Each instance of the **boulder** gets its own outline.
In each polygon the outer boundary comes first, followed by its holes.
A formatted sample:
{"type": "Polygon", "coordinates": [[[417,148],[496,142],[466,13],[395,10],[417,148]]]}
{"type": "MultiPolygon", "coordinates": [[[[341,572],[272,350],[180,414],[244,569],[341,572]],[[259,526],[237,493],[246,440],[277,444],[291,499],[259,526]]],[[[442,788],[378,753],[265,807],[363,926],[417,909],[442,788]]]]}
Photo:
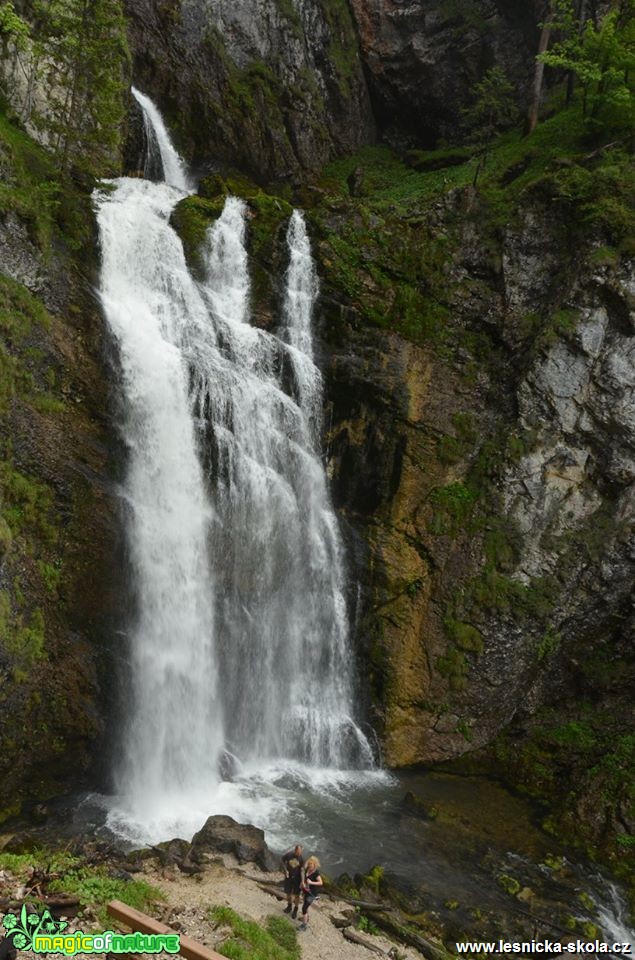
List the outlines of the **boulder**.
{"type": "Polygon", "coordinates": [[[198,863],[204,862],[206,855],[230,853],[235,855],[240,863],[256,863],[263,871],[274,871],[279,863],[266,844],[263,831],[255,826],[240,824],[228,816],[217,815],[209,817],[203,827],[192,837],[191,859],[198,863]]]}

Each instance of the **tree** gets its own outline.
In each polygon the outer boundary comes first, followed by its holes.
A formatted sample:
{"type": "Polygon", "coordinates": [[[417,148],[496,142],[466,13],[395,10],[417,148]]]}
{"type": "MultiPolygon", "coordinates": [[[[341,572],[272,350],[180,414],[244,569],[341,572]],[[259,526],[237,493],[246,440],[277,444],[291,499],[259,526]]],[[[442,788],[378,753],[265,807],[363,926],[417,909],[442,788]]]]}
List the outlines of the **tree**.
{"type": "MultiPolygon", "coordinates": [[[[569,71],[574,75],[582,89],[582,111],[590,131],[600,136],[608,131],[632,137],[635,123],[635,0],[618,0],[598,24],[588,19],[581,31],[568,30],[549,50],[540,55],[540,59],[547,65],[569,71]]],[[[563,8],[572,7],[571,0],[559,0],[563,8]]]]}
{"type": "Polygon", "coordinates": [[[530,96],[526,127],[527,134],[531,134],[537,125],[544,73],[544,61],[542,57],[548,47],[553,24],[550,6],[544,3],[540,5],[546,18],[540,25],[541,29],[530,96]]]}
{"type": "Polygon", "coordinates": [[[37,55],[40,73],[49,91],[46,114],[39,121],[47,130],[51,144],[65,169],[73,165],[92,173],[99,173],[113,167],[124,113],[123,97],[125,84],[124,72],[128,56],[125,34],[125,25],[120,0],[37,0],[35,7],[40,25],[37,55]]]}
{"type": "Polygon", "coordinates": [[[5,43],[12,43],[17,50],[24,50],[27,44],[30,33],[30,29],[28,23],[16,13],[12,0],[8,0],[0,5],[0,37],[5,43]]]}
{"type": "Polygon", "coordinates": [[[475,148],[475,155],[478,159],[473,185],[476,186],[480,175],[487,161],[492,142],[495,136],[515,123],[518,118],[518,110],[515,99],[515,89],[504,72],[500,67],[494,67],[487,71],[482,80],[474,86],[472,92],[474,100],[472,105],[463,110],[463,118],[469,141],[475,148]]]}
{"type": "Polygon", "coordinates": [[[99,176],[118,170],[118,151],[129,62],[122,0],[32,0],[29,9],[29,23],[15,13],[12,0],[0,1],[0,40],[18,65],[26,81],[25,92],[19,107],[22,122],[39,132],[41,142],[56,155],[62,168],[66,170],[73,168],[99,176]]]}

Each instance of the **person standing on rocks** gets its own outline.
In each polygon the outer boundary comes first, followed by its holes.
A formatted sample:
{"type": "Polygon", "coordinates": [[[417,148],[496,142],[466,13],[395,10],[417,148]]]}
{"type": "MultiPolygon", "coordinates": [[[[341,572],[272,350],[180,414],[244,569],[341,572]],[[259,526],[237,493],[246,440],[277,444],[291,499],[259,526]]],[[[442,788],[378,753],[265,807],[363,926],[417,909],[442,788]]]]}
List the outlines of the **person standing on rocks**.
{"type": "Polygon", "coordinates": [[[302,855],[303,848],[300,844],[296,844],[294,848],[283,855],[281,861],[283,870],[285,875],[284,888],[287,898],[287,906],[284,911],[286,913],[291,913],[294,920],[297,916],[302,884],[302,872],[304,865],[304,859],[302,855]]]}
{"type": "Polygon", "coordinates": [[[299,929],[305,931],[308,927],[309,917],[309,907],[318,899],[319,893],[319,888],[323,886],[323,880],[319,872],[320,863],[317,857],[311,856],[306,860],[304,885],[302,887],[304,894],[304,898],[302,912],[302,922],[299,929]]]}

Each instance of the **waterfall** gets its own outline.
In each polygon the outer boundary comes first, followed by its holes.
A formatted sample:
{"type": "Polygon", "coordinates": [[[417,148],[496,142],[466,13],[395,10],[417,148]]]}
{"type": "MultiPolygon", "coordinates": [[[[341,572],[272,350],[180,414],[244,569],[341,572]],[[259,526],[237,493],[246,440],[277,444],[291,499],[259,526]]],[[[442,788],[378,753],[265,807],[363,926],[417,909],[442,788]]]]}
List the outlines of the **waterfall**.
{"type": "MultiPolygon", "coordinates": [[[[346,578],[341,537],[320,456],[321,376],[313,361],[311,323],[318,288],[305,221],[297,210],[289,221],[287,240],[289,256],[283,312],[277,335],[251,327],[245,202],[231,196],[206,238],[206,278],[198,283],[189,274],[180,240],[169,224],[170,211],[189,190],[189,180],[156,108],[144,94],[134,91],[160,155],[166,183],[123,178],[96,194],[102,256],[100,292],[104,313],[119,351],[124,412],[122,431],[129,456],[124,498],[136,607],[130,622],[130,704],[117,776],[118,796],[110,823],[132,837],[155,840],[197,829],[209,813],[237,813],[246,794],[241,785],[223,783],[227,751],[257,778],[268,765],[307,770],[373,767],[372,750],[354,719],[351,652],[344,587],[346,578]]],[[[264,820],[263,798],[250,819],[264,820]]]]}
{"type": "Polygon", "coordinates": [[[151,166],[156,167],[159,159],[165,183],[181,191],[189,191],[190,184],[185,165],[172,144],[161,115],[153,102],[133,86],[132,93],[142,110],[147,146],[147,154],[146,169],[151,166]]]}
{"type": "Polygon", "coordinates": [[[287,757],[320,766],[365,765],[373,760],[366,740],[352,719],[351,662],[346,604],[342,590],[345,579],[341,539],[318,450],[314,414],[321,397],[321,377],[311,358],[310,318],[318,290],[304,220],[297,211],[291,219],[288,234],[290,257],[281,338],[246,325],[249,304],[249,286],[244,264],[245,203],[229,197],[222,215],[208,233],[208,268],[204,291],[209,303],[214,337],[206,345],[202,335],[192,353],[198,419],[210,449],[208,468],[217,518],[212,531],[212,554],[219,591],[219,656],[223,687],[224,720],[232,751],[242,757],[287,757]],[[283,388],[284,370],[290,365],[294,372],[291,396],[283,388]]]}
{"type": "Polygon", "coordinates": [[[610,882],[603,882],[604,901],[597,904],[598,910],[597,917],[601,928],[607,941],[614,943],[624,943],[629,944],[632,952],[635,947],[635,932],[629,923],[627,907],[614,883],[610,882]]]}

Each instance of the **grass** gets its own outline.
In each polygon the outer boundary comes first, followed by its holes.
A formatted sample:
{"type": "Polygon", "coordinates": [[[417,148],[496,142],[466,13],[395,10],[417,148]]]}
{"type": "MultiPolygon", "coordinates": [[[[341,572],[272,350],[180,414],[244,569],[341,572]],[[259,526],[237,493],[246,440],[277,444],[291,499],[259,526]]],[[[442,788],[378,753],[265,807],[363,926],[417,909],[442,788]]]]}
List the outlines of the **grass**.
{"type": "Polygon", "coordinates": [[[433,508],[433,514],[429,525],[432,533],[436,535],[446,534],[444,535],[456,536],[466,525],[468,521],[473,515],[475,506],[480,496],[479,491],[461,481],[457,481],[444,487],[440,487],[433,490],[430,496],[430,502],[433,508]]]}
{"type": "Polygon", "coordinates": [[[38,393],[32,371],[32,365],[25,345],[35,326],[45,331],[50,328],[50,318],[42,303],[23,286],[6,276],[0,274],[0,413],[6,411],[13,397],[20,396],[30,400],[38,393]]]}
{"type": "Polygon", "coordinates": [[[272,916],[267,918],[265,927],[241,917],[229,907],[215,906],[209,911],[208,918],[217,925],[224,925],[231,929],[231,937],[217,947],[218,952],[231,960],[300,960],[300,950],[295,929],[285,917],[272,916]]]}
{"type": "MultiPolygon", "coordinates": [[[[374,208],[382,209],[389,205],[407,208],[420,207],[452,189],[469,186],[473,181],[477,160],[469,157],[461,163],[455,162],[460,153],[469,154],[469,148],[425,152],[427,165],[433,165],[432,157],[438,156],[440,162],[447,158],[448,165],[432,169],[418,170],[402,160],[387,146],[369,146],[350,157],[335,161],[326,167],[321,186],[333,197],[348,197],[347,179],[358,166],[364,171],[364,195],[372,199],[374,208]]],[[[504,198],[506,206],[528,188],[540,181],[553,169],[554,162],[579,159],[588,150],[579,106],[573,105],[541,123],[529,138],[517,128],[498,138],[493,144],[478,186],[490,203],[504,198]]],[[[421,165],[422,155],[417,151],[410,162],[421,165]]]]}
{"type": "Polygon", "coordinates": [[[26,222],[31,236],[44,252],[48,249],[52,235],[60,188],[52,158],[26,134],[13,125],[6,115],[0,111],[0,158],[11,171],[10,177],[0,185],[0,212],[15,212],[26,222]]]}
{"type": "MultiPolygon", "coordinates": [[[[464,147],[412,153],[408,163],[386,146],[367,146],[353,155],[327,165],[319,183],[324,196],[310,212],[315,231],[320,235],[322,260],[330,285],[340,290],[369,324],[396,331],[417,342],[428,342],[442,353],[455,341],[471,348],[470,331],[452,329],[449,323],[459,285],[449,281],[451,260],[459,245],[461,224],[470,218],[478,221],[481,244],[495,274],[500,272],[501,228],[513,221],[524,198],[550,206],[564,242],[576,251],[593,236],[601,242],[601,261],[613,264],[633,253],[635,229],[635,168],[627,151],[616,144],[604,149],[588,140],[578,102],[542,122],[530,137],[515,129],[498,138],[492,145],[475,191],[472,186],[477,162],[464,147]],[[463,188],[464,199],[442,211],[443,224],[438,227],[438,211],[431,219],[430,208],[448,192],[463,188]],[[360,168],[362,180],[351,197],[348,180],[360,168]]],[[[563,310],[544,321],[529,314],[526,319],[527,337],[547,339],[567,334],[575,325],[576,317],[563,310]]],[[[441,438],[439,453],[444,462],[455,462],[461,455],[460,437],[441,438]]],[[[481,343],[479,350],[492,353],[494,345],[481,343]]],[[[467,293],[472,278],[462,281],[467,293]]]]}
{"type": "Polygon", "coordinates": [[[0,461],[0,501],[4,518],[14,537],[27,530],[31,531],[47,544],[52,545],[57,541],[58,531],[51,519],[53,507],[53,495],[51,489],[45,484],[17,470],[10,460],[0,461]]]}

